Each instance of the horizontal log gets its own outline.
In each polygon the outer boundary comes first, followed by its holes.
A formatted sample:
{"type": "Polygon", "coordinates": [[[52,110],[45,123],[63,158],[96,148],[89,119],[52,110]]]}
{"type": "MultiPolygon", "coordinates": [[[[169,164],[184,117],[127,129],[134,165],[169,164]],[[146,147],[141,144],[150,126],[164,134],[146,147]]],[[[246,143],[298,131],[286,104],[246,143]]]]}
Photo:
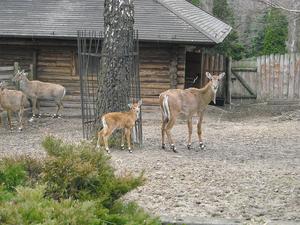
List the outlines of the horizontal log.
{"type": "Polygon", "coordinates": [[[232,67],[232,70],[236,72],[257,72],[257,68],[256,67],[250,68],[244,68],[240,67],[242,68],[236,67],[232,67]]]}
{"type": "Polygon", "coordinates": [[[145,77],[147,76],[143,77],[140,77],[140,81],[143,83],[151,83],[151,82],[155,83],[159,82],[164,83],[170,83],[170,78],[165,76],[162,77],[152,76],[145,77]]]}
{"type": "Polygon", "coordinates": [[[10,80],[14,77],[13,76],[12,74],[0,74],[0,80],[10,80]]]}
{"type": "Polygon", "coordinates": [[[163,64],[158,65],[160,64],[141,64],[140,67],[140,69],[150,69],[163,70],[167,70],[169,69],[169,65],[163,64]]]}
{"type": "MultiPolygon", "coordinates": [[[[49,75],[48,73],[46,74],[38,74],[38,79],[49,80],[66,81],[73,81],[77,82],[78,81],[79,83],[80,77],[78,76],[64,75],[60,75],[54,74],[56,75],[49,75]]],[[[88,79],[91,80],[95,80],[95,81],[98,79],[94,78],[95,79],[90,78],[88,79]]]]}
{"type": "Polygon", "coordinates": [[[73,65],[70,63],[70,59],[69,61],[63,62],[50,62],[40,61],[36,64],[40,67],[69,67],[73,65]]]}
{"type": "Polygon", "coordinates": [[[164,76],[168,77],[170,76],[169,69],[167,70],[149,70],[141,69],[139,75],[140,73],[140,77],[147,76],[147,77],[149,76],[164,77],[164,76]]]}
{"type": "Polygon", "coordinates": [[[1,66],[0,69],[0,71],[14,71],[14,66],[1,66]]]}
{"type": "Polygon", "coordinates": [[[165,89],[170,88],[170,84],[168,83],[164,83],[153,85],[153,83],[141,83],[141,85],[140,85],[142,89],[144,88],[161,89],[165,89]]]}

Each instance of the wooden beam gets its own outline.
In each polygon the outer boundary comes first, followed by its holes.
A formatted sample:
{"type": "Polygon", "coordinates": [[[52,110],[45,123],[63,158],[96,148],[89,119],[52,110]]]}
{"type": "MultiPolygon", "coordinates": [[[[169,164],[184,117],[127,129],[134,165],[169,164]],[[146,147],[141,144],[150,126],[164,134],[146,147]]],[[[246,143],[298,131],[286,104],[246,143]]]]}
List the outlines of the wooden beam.
{"type": "Polygon", "coordinates": [[[33,80],[37,80],[37,50],[33,50],[32,66],[31,70],[32,69],[31,73],[32,71],[32,76],[33,80]]]}
{"type": "Polygon", "coordinates": [[[170,83],[170,88],[176,88],[177,86],[177,63],[178,65],[177,56],[177,47],[175,47],[171,49],[170,54],[170,62],[169,67],[170,83]]]}
{"type": "Polygon", "coordinates": [[[233,58],[230,57],[226,58],[226,81],[227,85],[226,86],[227,90],[226,95],[226,103],[231,104],[231,96],[232,98],[231,93],[231,75],[232,67],[231,69],[232,63],[232,59],[233,58]]]}
{"type": "Polygon", "coordinates": [[[255,67],[251,68],[250,67],[248,68],[236,67],[232,67],[232,71],[233,70],[237,72],[257,72],[257,68],[256,67],[254,68],[255,67]]]}
{"type": "Polygon", "coordinates": [[[231,99],[256,99],[256,96],[231,96],[231,99]]]}
{"type": "Polygon", "coordinates": [[[0,67],[0,71],[2,72],[3,71],[14,71],[14,66],[2,66],[4,67],[0,67]]]}
{"type": "Polygon", "coordinates": [[[257,96],[250,86],[248,85],[244,79],[233,70],[231,70],[232,74],[239,80],[242,85],[243,86],[244,86],[249,93],[256,98],[257,96]]]}

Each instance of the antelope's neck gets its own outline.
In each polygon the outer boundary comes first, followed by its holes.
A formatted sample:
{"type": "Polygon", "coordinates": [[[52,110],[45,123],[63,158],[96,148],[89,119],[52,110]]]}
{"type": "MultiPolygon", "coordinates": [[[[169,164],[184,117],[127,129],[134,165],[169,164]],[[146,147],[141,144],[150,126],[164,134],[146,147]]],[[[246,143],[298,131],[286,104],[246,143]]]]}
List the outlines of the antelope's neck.
{"type": "Polygon", "coordinates": [[[209,81],[203,88],[199,89],[201,96],[202,94],[202,98],[204,102],[204,103],[208,105],[212,100],[213,102],[216,93],[212,90],[211,81],[209,81]]]}
{"type": "Polygon", "coordinates": [[[21,89],[24,88],[28,87],[29,80],[26,78],[21,80],[20,81],[20,87],[21,89]]]}
{"type": "Polygon", "coordinates": [[[135,122],[137,118],[137,112],[136,114],[135,110],[131,110],[128,112],[133,118],[135,122]]]}

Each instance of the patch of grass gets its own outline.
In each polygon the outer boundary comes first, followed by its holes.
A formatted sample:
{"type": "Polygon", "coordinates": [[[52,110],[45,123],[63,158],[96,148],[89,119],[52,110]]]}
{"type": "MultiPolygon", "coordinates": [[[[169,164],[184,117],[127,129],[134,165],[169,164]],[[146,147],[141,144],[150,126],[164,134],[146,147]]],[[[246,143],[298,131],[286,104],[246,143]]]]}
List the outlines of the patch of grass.
{"type": "Polygon", "coordinates": [[[138,224],[153,225],[161,224],[157,218],[152,218],[134,203],[125,204],[120,201],[120,197],[144,183],[143,173],[136,177],[129,174],[125,174],[121,176],[116,176],[109,162],[109,157],[103,153],[95,150],[94,146],[90,143],[84,142],[78,145],[67,144],[60,140],[49,136],[43,141],[43,145],[48,153],[48,157],[43,161],[37,161],[29,158],[9,159],[0,160],[0,224],[89,224],[93,225],[100,224],[134,225],[138,224]]]}

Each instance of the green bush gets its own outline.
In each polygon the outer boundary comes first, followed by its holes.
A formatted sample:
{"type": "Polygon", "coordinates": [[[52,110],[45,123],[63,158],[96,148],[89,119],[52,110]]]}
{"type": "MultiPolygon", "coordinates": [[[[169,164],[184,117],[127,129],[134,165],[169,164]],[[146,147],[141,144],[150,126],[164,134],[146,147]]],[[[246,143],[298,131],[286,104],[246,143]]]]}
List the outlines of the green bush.
{"type": "Polygon", "coordinates": [[[44,198],[44,186],[38,186],[35,188],[21,187],[17,188],[17,195],[13,199],[13,204],[10,202],[3,203],[0,208],[0,224],[54,224],[52,225],[61,224],[59,225],[68,224],[102,224],[97,215],[97,211],[96,202],[92,201],[78,202],[80,201],[73,201],[69,199],[63,200],[59,202],[52,199],[44,198]]]}
{"type": "Polygon", "coordinates": [[[94,150],[94,146],[84,143],[77,145],[66,144],[61,141],[48,136],[44,141],[43,144],[49,156],[42,162],[27,158],[20,158],[15,160],[7,159],[0,161],[0,224],[54,224],[66,224],[109,225],[113,224],[120,225],[135,225],[139,224],[152,225],[160,224],[159,220],[151,217],[140,208],[133,203],[124,204],[118,199],[123,195],[134,188],[142,184],[144,180],[143,173],[137,177],[128,174],[118,177],[114,174],[114,169],[110,166],[108,157],[102,153],[94,150]]]}
{"type": "Polygon", "coordinates": [[[157,218],[152,218],[134,203],[124,204],[120,201],[117,201],[113,207],[112,208],[110,214],[106,219],[107,220],[116,224],[124,225],[127,224],[137,225],[137,224],[141,225],[143,224],[156,225],[161,224],[157,218]],[[124,212],[121,215],[120,212],[124,212]],[[132,221],[130,222],[128,224],[128,221],[132,221]]]}
{"type": "Polygon", "coordinates": [[[42,172],[42,166],[41,162],[38,161],[27,157],[20,157],[15,159],[6,158],[1,160],[0,163],[0,187],[1,185],[4,190],[10,191],[14,191],[15,187],[19,185],[30,184],[35,184],[39,178],[42,172]]]}
{"type": "Polygon", "coordinates": [[[16,186],[21,185],[25,182],[27,177],[27,172],[26,174],[24,163],[18,160],[7,159],[3,159],[0,163],[0,184],[4,190],[10,191],[14,191],[14,190],[16,186]]]}
{"type": "Polygon", "coordinates": [[[47,137],[44,141],[43,144],[50,157],[45,161],[45,166],[43,180],[47,184],[46,191],[46,195],[55,199],[68,198],[86,200],[97,198],[101,199],[104,205],[108,207],[112,205],[114,201],[129,191],[135,188],[143,183],[143,178],[142,174],[135,178],[130,175],[126,175],[122,177],[116,177],[113,169],[109,163],[109,158],[102,152],[95,150],[94,146],[88,143],[83,143],[79,145],[74,145],[66,144],[59,140],[56,140],[51,137],[47,137]]]}

